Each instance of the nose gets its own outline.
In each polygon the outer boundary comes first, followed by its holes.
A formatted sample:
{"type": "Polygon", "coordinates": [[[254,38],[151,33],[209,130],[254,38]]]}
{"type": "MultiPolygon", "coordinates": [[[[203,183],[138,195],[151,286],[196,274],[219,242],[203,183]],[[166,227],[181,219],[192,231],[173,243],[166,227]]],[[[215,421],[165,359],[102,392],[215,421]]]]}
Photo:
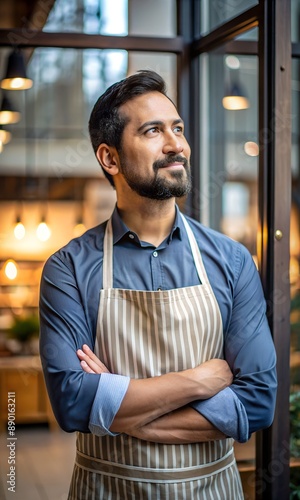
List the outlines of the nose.
{"type": "Polygon", "coordinates": [[[166,133],[163,148],[163,153],[166,154],[177,154],[181,153],[184,149],[183,138],[177,135],[172,131],[168,132],[170,133],[166,133]]]}

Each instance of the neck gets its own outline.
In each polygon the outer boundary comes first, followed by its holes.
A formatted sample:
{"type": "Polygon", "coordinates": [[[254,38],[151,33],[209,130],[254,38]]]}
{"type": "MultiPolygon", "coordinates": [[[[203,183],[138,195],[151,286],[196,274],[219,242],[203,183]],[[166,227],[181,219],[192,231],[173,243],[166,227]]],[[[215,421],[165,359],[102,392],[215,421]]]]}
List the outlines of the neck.
{"type": "Polygon", "coordinates": [[[175,199],[173,198],[166,200],[154,200],[146,198],[138,197],[134,200],[132,196],[129,203],[119,199],[118,200],[117,205],[121,218],[127,226],[139,236],[140,240],[145,241],[154,245],[157,247],[170,233],[174,223],[175,215],[175,199]]]}

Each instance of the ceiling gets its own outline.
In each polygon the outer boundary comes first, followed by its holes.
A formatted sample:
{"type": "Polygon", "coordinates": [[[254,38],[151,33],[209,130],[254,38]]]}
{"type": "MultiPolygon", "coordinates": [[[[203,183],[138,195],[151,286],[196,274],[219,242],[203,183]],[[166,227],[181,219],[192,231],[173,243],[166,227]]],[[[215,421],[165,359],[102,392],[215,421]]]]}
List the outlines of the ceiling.
{"type": "Polygon", "coordinates": [[[41,29],[55,1],[56,0],[1,0],[0,5],[0,29],[18,28],[37,29],[41,29]]]}

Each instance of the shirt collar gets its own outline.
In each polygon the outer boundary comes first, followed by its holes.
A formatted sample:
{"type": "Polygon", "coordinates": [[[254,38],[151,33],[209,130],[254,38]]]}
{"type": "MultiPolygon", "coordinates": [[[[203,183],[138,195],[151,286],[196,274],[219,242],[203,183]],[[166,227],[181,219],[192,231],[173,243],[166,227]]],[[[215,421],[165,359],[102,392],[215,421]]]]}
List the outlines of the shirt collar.
{"type": "MultiPolygon", "coordinates": [[[[122,239],[129,234],[134,234],[126,225],[121,218],[118,211],[117,207],[116,205],[112,215],[113,239],[113,243],[114,245],[122,239]]],[[[181,240],[184,228],[182,218],[181,218],[179,209],[177,205],[175,205],[175,219],[173,227],[169,236],[169,243],[176,237],[181,240]]]]}

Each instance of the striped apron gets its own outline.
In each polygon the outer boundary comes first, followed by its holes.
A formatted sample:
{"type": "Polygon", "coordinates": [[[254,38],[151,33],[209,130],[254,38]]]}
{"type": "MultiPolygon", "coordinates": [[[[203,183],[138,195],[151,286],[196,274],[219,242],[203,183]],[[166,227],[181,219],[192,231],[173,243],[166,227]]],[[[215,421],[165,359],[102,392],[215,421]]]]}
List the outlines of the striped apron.
{"type": "MultiPolygon", "coordinates": [[[[179,371],[194,367],[210,359],[223,357],[223,335],[221,314],[205,270],[199,249],[187,220],[182,216],[201,285],[165,291],[142,291],[113,288],[113,240],[111,219],[107,225],[104,241],[103,286],[100,295],[95,352],[112,373],[126,375],[132,378],[144,378],[157,376],[173,371],[179,371]]],[[[131,499],[166,500],[193,500],[197,499],[222,500],[239,500],[244,498],[232,446],[234,441],[230,439],[188,444],[165,444],[143,441],[125,434],[99,437],[92,434],[78,433],[76,460],[68,500],[127,500],[131,499]]]]}

